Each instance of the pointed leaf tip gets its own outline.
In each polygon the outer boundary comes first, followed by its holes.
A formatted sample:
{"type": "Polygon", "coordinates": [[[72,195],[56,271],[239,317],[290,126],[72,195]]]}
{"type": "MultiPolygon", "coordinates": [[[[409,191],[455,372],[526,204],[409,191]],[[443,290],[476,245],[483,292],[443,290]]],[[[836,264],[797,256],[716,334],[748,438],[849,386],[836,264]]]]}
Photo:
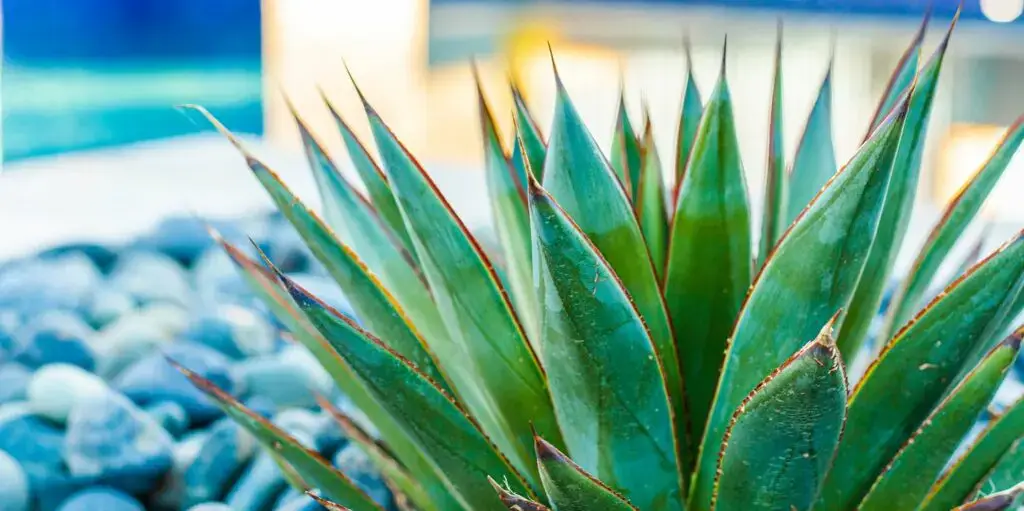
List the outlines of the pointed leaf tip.
{"type": "Polygon", "coordinates": [[[304,493],[320,505],[329,511],[350,511],[348,508],[322,498],[314,493],[312,490],[309,490],[304,493]]]}
{"type": "Polygon", "coordinates": [[[1024,324],[1022,324],[1008,337],[1002,342],[1014,350],[1019,351],[1021,347],[1022,341],[1024,338],[1024,324]]]}
{"type": "Polygon", "coordinates": [[[683,48],[686,59],[686,69],[688,75],[692,74],[693,67],[692,48],[692,44],[691,39],[689,33],[685,33],[683,36],[683,48]]]}
{"type": "Polygon", "coordinates": [[[543,197],[549,195],[543,188],[532,172],[527,172],[527,191],[530,197],[534,199],[543,197]]]}
{"type": "MultiPolygon", "coordinates": [[[[304,310],[311,307],[320,308],[352,327],[362,331],[363,329],[357,325],[349,316],[339,311],[316,296],[284,274],[275,266],[273,270],[292,298],[300,308],[304,310]]],[[[390,348],[389,351],[395,351],[390,348]]]]}
{"type": "Polygon", "coordinates": [[[343,61],[343,66],[351,84],[362,104],[366,113],[368,116],[379,117],[376,111],[369,102],[359,86],[352,72],[347,63],[343,61]]]}
{"type": "Polygon", "coordinates": [[[548,41],[547,44],[549,55],[550,60],[554,76],[556,83],[556,87],[559,92],[564,92],[564,84],[562,81],[554,54],[552,45],[550,41],[548,41]]]}
{"type": "Polygon", "coordinates": [[[962,2],[961,2],[956,11],[953,18],[937,48],[935,54],[941,58],[946,52],[953,32],[959,20],[961,14],[962,2]]]}
{"type": "Polygon", "coordinates": [[[535,447],[538,460],[552,460],[563,463],[571,461],[567,457],[551,444],[539,436],[535,434],[535,447]]]}
{"type": "Polygon", "coordinates": [[[828,337],[833,317],[818,336],[794,354],[760,383],[735,410],[719,451],[711,509],[725,511],[760,508],[767,509],[809,509],[831,464],[843,428],[847,386],[844,368],[835,346],[822,341],[822,336],[828,337]]]}
{"type": "MultiPolygon", "coordinates": [[[[934,0],[930,0],[927,5],[921,23],[915,36],[915,41],[919,44],[923,41],[927,27],[933,14],[934,6],[934,0]]],[[[962,5],[962,1],[959,4],[962,5]]]]}
{"type": "Polygon", "coordinates": [[[554,509],[572,510],[577,509],[599,509],[603,511],[638,511],[635,507],[621,494],[587,472],[556,448],[536,435],[535,442],[542,483],[554,509]]]}
{"type": "Polygon", "coordinates": [[[204,227],[207,233],[214,242],[215,244],[222,245],[226,242],[221,232],[214,226],[208,222],[204,222],[204,227]]]}
{"type": "Polygon", "coordinates": [[[726,73],[727,56],[728,40],[728,36],[727,34],[723,36],[723,41],[721,57],[720,66],[720,79],[724,80],[726,73]]]}
{"type": "Polygon", "coordinates": [[[189,110],[195,111],[204,117],[217,131],[228,139],[228,141],[240,151],[246,159],[248,164],[253,157],[236,136],[213,115],[209,110],[202,106],[197,104],[184,104],[179,107],[189,110]]]}
{"type": "Polygon", "coordinates": [[[844,311],[840,308],[826,323],[822,328],[815,341],[824,346],[830,349],[834,349],[836,346],[836,341],[834,336],[835,326],[844,311]]]}

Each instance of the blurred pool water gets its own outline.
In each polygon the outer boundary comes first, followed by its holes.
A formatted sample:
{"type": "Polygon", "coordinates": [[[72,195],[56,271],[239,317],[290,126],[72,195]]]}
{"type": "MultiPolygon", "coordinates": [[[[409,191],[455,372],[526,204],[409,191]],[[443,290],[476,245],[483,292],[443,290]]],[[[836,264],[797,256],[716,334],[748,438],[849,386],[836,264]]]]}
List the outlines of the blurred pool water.
{"type": "Polygon", "coordinates": [[[239,132],[258,134],[263,131],[262,80],[259,62],[244,61],[160,64],[66,67],[24,67],[9,65],[5,66],[2,88],[4,108],[3,123],[4,161],[10,161],[30,157],[125,144],[138,141],[164,138],[210,129],[206,126],[196,124],[175,107],[187,103],[202,104],[239,132]]]}
{"type": "Polygon", "coordinates": [[[201,130],[174,108],[183,102],[204,104],[240,132],[262,134],[262,14],[259,0],[6,0],[2,2],[3,30],[3,140],[5,161],[165,138],[201,130]]]}

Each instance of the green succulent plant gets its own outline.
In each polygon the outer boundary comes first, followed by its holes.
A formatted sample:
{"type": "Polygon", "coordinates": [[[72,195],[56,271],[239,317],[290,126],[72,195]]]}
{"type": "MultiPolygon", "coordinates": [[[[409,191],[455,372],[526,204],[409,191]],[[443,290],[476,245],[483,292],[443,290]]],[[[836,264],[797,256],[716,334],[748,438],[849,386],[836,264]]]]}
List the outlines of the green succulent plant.
{"type": "MultiPolygon", "coordinates": [[[[351,302],[359,322],[331,308],[263,260],[254,260],[226,240],[218,240],[258,293],[380,431],[378,442],[325,400],[322,404],[376,464],[406,510],[739,510],[1008,509],[1021,499],[1024,400],[994,420],[954,463],[949,462],[1013,364],[1024,330],[1010,325],[1024,306],[1024,231],[968,269],[925,304],[934,276],[1024,139],[1024,127],[1018,122],[945,210],[893,302],[872,364],[851,389],[844,368],[862,347],[907,228],[933,97],[953,24],[930,59],[919,63],[926,20],[899,62],[862,144],[849,161],[837,170],[830,132],[831,79],[827,74],[792,163],[786,163],[781,144],[781,36],[776,51],[761,235],[754,235],[725,72],[703,102],[690,75],[683,97],[675,156],[662,166],[647,121],[636,131],[622,105],[610,157],[605,156],[582,122],[559,78],[551,134],[543,136],[519,91],[513,87],[515,135],[512,143],[500,135],[481,89],[478,97],[488,190],[500,254],[486,254],[418,163],[359,91],[379,154],[379,165],[338,113],[331,109],[366,195],[344,177],[297,114],[300,133],[325,207],[315,214],[268,168],[208,114],[209,118],[240,149],[253,173],[351,302]],[[504,260],[499,273],[489,261],[504,260]]],[[[322,458],[184,367],[182,370],[277,457],[291,483],[355,511],[380,510],[379,506],[322,458]]]]}

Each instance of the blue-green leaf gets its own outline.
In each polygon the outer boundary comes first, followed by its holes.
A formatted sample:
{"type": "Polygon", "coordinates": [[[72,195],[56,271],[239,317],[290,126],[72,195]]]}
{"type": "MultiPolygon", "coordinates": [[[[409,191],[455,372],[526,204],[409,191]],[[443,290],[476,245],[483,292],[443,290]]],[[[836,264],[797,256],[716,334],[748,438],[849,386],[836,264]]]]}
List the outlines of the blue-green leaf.
{"type": "MultiPolygon", "coordinates": [[[[522,140],[522,151],[519,157],[528,164],[528,169],[532,171],[534,177],[539,181],[543,179],[543,169],[547,148],[542,135],[534,117],[528,109],[522,94],[518,87],[514,85],[511,88],[515,107],[514,112],[517,138],[522,140]]],[[[525,189],[527,185],[525,178],[525,172],[523,172],[521,185],[525,189]]],[[[514,144],[514,148],[519,148],[520,144],[514,144]]],[[[515,151],[512,158],[515,165],[515,151]]],[[[527,165],[523,165],[521,169],[527,169],[527,165]]]]}
{"type": "Polygon", "coordinates": [[[637,200],[641,169],[641,142],[629,118],[625,103],[625,95],[624,90],[620,89],[620,94],[617,118],[611,150],[611,165],[632,200],[637,200]]]}
{"type": "MultiPolygon", "coordinates": [[[[626,499],[578,466],[551,444],[538,437],[536,441],[537,456],[542,480],[546,493],[551,500],[555,511],[638,511],[626,499]]],[[[671,509],[663,505],[646,509],[671,509]]]]}
{"type": "Polygon", "coordinates": [[[443,509],[460,509],[460,505],[453,499],[432,466],[417,447],[391,416],[371,395],[365,384],[330,346],[326,340],[306,318],[275,275],[247,257],[237,248],[216,235],[215,238],[235,264],[250,287],[271,310],[299,342],[307,348],[332,378],[338,387],[372,422],[393,453],[427,490],[434,501],[443,509]]]}
{"type": "Polygon", "coordinates": [[[823,329],[821,333],[759,384],[735,411],[722,447],[712,509],[724,510],[808,510],[814,502],[829,468],[842,431],[845,413],[847,383],[844,369],[832,336],[833,318],[823,329]]]}
{"type": "Polygon", "coordinates": [[[648,328],[658,356],[661,360],[673,410],[681,425],[686,423],[680,366],[677,349],[657,277],[639,224],[625,190],[573,105],[563,84],[556,74],[556,106],[545,166],[543,186],[598,250],[621,281],[648,328]]]}
{"type": "Polygon", "coordinates": [[[931,13],[931,4],[929,3],[928,10],[923,18],[918,30],[911,42],[897,63],[889,79],[873,115],[863,140],[867,140],[871,134],[895,105],[905,91],[911,84],[916,74],[920,58],[922,44],[931,13]]]}
{"type": "Polygon", "coordinates": [[[849,361],[858,351],[866,335],[871,322],[877,314],[881,299],[907,228],[917,190],[925,138],[933,100],[946,49],[956,21],[955,17],[945,37],[929,61],[919,74],[914,87],[909,93],[910,106],[896,158],[893,164],[892,178],[886,196],[884,208],[863,274],[840,331],[838,343],[845,359],[849,361]]]}
{"type": "Polygon", "coordinates": [[[885,511],[891,509],[914,509],[921,503],[931,485],[1002,383],[1020,348],[1020,337],[1010,337],[992,350],[942,402],[938,404],[916,432],[912,435],[879,476],[858,508],[863,511],[885,511]]]}
{"type": "Polygon", "coordinates": [[[761,269],[771,250],[782,235],[786,226],[788,184],[785,163],[782,115],[783,95],[781,66],[782,60],[782,29],[780,23],[776,42],[771,105],[770,109],[769,136],[766,162],[763,218],[756,268],[761,269]]]}
{"type": "Polygon", "coordinates": [[[537,480],[532,427],[557,443],[561,438],[542,371],[503,288],[482,250],[418,162],[397,138],[360,93],[389,180],[443,319],[453,340],[464,354],[448,364],[461,366],[467,371],[475,371],[477,378],[461,380],[455,385],[460,394],[475,395],[472,400],[464,398],[473,416],[518,469],[532,481],[537,480]],[[503,378],[487,377],[499,373],[503,378]]]}
{"type": "Polygon", "coordinates": [[[683,503],[684,495],[676,442],[677,434],[662,369],[648,330],[621,283],[593,245],[549,195],[532,182],[529,194],[537,271],[540,279],[544,330],[541,351],[558,419],[570,454],[586,470],[621,493],[642,509],[678,509],[683,503]]]}
{"type": "MultiPolygon", "coordinates": [[[[953,507],[967,499],[973,489],[991,469],[1002,454],[1006,452],[1015,440],[1024,435],[1024,397],[1022,397],[1000,416],[994,418],[962,457],[949,468],[935,484],[919,510],[924,511],[944,511],[953,507]]],[[[1024,334],[1024,327],[1014,333],[1020,339],[1024,334]]]]}
{"type": "Polygon", "coordinates": [[[921,424],[966,367],[971,367],[972,354],[977,350],[987,351],[985,337],[992,324],[1000,322],[1004,304],[1014,302],[1020,288],[1014,285],[1024,274],[1024,231],[1006,244],[941,294],[886,345],[851,394],[846,429],[837,460],[830,475],[817,510],[845,510],[859,502],[875,478],[900,447],[921,424]]]}
{"type": "Polygon", "coordinates": [[[847,304],[860,273],[881,208],[906,109],[904,102],[880,127],[845,167],[834,176],[817,197],[785,233],[754,282],[733,331],[705,432],[689,504],[691,511],[701,511],[709,509],[716,466],[717,452],[733,411],[759,382],[813,337],[828,319],[847,304]]]}
{"type": "Polygon", "coordinates": [[[446,335],[424,278],[417,268],[415,258],[382,220],[377,211],[340,173],[306,125],[293,110],[294,116],[324,204],[325,218],[339,242],[352,248],[358,256],[408,314],[413,323],[423,330],[429,339],[446,335]]]}
{"type": "Polygon", "coordinates": [[[333,499],[345,503],[354,511],[382,511],[381,507],[374,502],[360,487],[322,458],[313,450],[300,444],[297,440],[258,414],[248,409],[229,394],[217,387],[214,383],[183,367],[172,360],[171,364],[182,373],[232,419],[252,434],[264,448],[283,458],[306,484],[306,489],[316,487],[333,499]]]}
{"type": "Polygon", "coordinates": [[[322,96],[340,133],[354,167],[366,188],[372,202],[382,219],[401,242],[406,251],[415,255],[411,240],[386,177],[361,141],[326,96],[322,96]]]}
{"type": "Polygon", "coordinates": [[[905,323],[918,308],[921,299],[949,252],[974,218],[1024,141],[1024,116],[1021,116],[1008,130],[989,158],[965,184],[949,203],[939,221],[932,230],[910,269],[890,307],[889,328],[883,334],[905,323]]]}
{"type": "Polygon", "coordinates": [[[816,100],[808,117],[803,134],[798,145],[788,177],[787,222],[792,222],[816,195],[836,171],[836,162],[832,137],[832,60],[820,87],[816,100]]]}
{"type": "Polygon", "coordinates": [[[534,497],[528,484],[478,427],[439,386],[397,353],[343,315],[334,310],[285,277],[279,275],[298,306],[331,346],[363,380],[374,397],[395,419],[436,465],[440,473],[450,485],[452,491],[468,509],[501,509],[502,503],[483,482],[488,475],[506,478],[516,491],[534,497]]]}
{"type": "Polygon", "coordinates": [[[645,126],[643,140],[642,170],[635,204],[639,223],[654,264],[657,277],[661,278],[664,274],[664,267],[667,255],[668,237],[668,220],[666,208],[666,195],[661,162],[654,139],[651,124],[649,118],[645,126]]]}
{"type": "Polygon", "coordinates": [[[694,77],[693,68],[693,60],[688,37],[684,42],[684,48],[687,63],[685,88],[682,96],[676,140],[675,167],[675,178],[672,197],[673,201],[678,194],[677,190],[683,179],[689,157],[703,111],[703,102],[694,77]]]}
{"type": "MultiPolygon", "coordinates": [[[[723,53],[722,74],[705,108],[675,206],[670,229],[664,293],[672,324],[677,333],[678,345],[687,347],[681,357],[685,391],[695,439],[700,438],[711,406],[728,339],[751,282],[751,231],[746,188],[735,128],[731,98],[725,74],[725,57],[723,53]]],[[[762,377],[775,368],[777,364],[766,370],[762,377]]]]}
{"type": "MultiPolygon", "coordinates": [[[[337,282],[345,294],[350,299],[357,314],[369,327],[371,331],[387,340],[390,346],[448,389],[447,380],[437,367],[433,354],[415,328],[406,318],[399,305],[352,250],[340,242],[334,234],[317,215],[310,210],[281,180],[276,173],[251,154],[229,131],[206,111],[199,109],[208,119],[241,153],[252,172],[285,217],[296,229],[314,255],[337,282]]],[[[448,348],[442,344],[448,339],[431,339],[447,354],[448,348]]]]}
{"type": "Polygon", "coordinates": [[[441,511],[421,484],[396,460],[386,451],[385,447],[376,441],[351,418],[344,413],[328,400],[321,396],[317,396],[317,402],[323,411],[327,412],[339,427],[347,440],[357,445],[376,468],[391,490],[396,500],[406,499],[421,511],[441,511]]]}
{"type": "Polygon", "coordinates": [[[479,112],[486,164],[486,178],[492,213],[494,229],[499,240],[506,264],[508,282],[516,312],[521,319],[530,342],[536,344],[540,329],[539,312],[536,291],[533,283],[530,230],[525,191],[525,186],[515,174],[515,169],[509,160],[492,114],[484,96],[481,82],[474,68],[479,112]]]}

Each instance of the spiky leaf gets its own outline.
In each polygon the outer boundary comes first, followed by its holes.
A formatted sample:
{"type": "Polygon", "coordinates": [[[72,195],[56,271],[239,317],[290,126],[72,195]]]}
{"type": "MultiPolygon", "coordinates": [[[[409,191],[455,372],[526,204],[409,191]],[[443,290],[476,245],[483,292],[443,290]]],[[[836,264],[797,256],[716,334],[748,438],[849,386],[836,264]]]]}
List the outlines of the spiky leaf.
{"type": "Polygon", "coordinates": [[[776,43],[770,113],[768,147],[767,151],[765,175],[764,206],[760,243],[757,255],[758,261],[756,268],[762,267],[769,253],[784,232],[786,224],[788,184],[785,165],[782,117],[782,74],[781,70],[782,56],[782,32],[780,24],[776,43]]]}
{"type": "MultiPolygon", "coordinates": [[[[947,470],[933,487],[921,507],[921,511],[944,511],[953,507],[967,499],[971,491],[1018,437],[1024,436],[1024,396],[999,417],[995,418],[955,464],[947,470]]],[[[1020,339],[1024,334],[1024,329],[1019,329],[1015,334],[1020,339]]]]}
{"type": "MultiPolygon", "coordinates": [[[[548,442],[538,437],[536,441],[537,456],[543,485],[555,511],[638,511],[626,499],[585,471],[548,442]]],[[[661,509],[660,506],[648,509],[661,509]]]]}
{"type": "Polygon", "coordinates": [[[822,82],[816,99],[808,118],[794,157],[788,180],[787,213],[787,221],[792,222],[816,195],[836,171],[836,161],[832,138],[832,62],[822,82]]]}
{"type": "Polygon", "coordinates": [[[595,246],[619,278],[650,331],[656,350],[662,361],[674,413],[681,421],[685,417],[678,355],[660,287],[638,222],[625,191],[573,105],[562,82],[557,80],[556,106],[545,166],[543,185],[595,246]]]}
{"type": "Polygon", "coordinates": [[[626,495],[629,500],[644,509],[680,508],[684,497],[676,446],[677,430],[673,419],[663,372],[648,331],[620,281],[587,238],[550,196],[531,180],[530,205],[535,244],[535,254],[542,291],[544,326],[541,354],[546,368],[556,412],[569,451],[578,463],[604,482],[626,495]]]}
{"type": "Polygon", "coordinates": [[[546,385],[535,354],[529,345],[516,315],[486,256],[423,169],[364,98],[364,106],[389,180],[443,319],[453,339],[466,354],[456,362],[476,372],[477,378],[456,386],[463,395],[478,392],[483,400],[469,402],[470,410],[486,432],[520,470],[535,481],[536,469],[533,452],[531,426],[558,442],[560,437],[546,385]],[[502,378],[487,377],[493,374],[502,374],[502,378]]]}
{"type": "Polygon", "coordinates": [[[242,254],[236,247],[218,238],[223,248],[236,265],[251,288],[303,346],[307,348],[341,390],[372,422],[395,455],[427,490],[435,501],[444,509],[459,509],[460,505],[455,502],[437,474],[419,449],[385,409],[372,397],[364,383],[309,322],[286,290],[274,274],[242,254]]]}
{"type": "Polygon", "coordinates": [[[313,254],[324,266],[350,300],[358,315],[374,333],[387,339],[390,345],[447,389],[446,380],[437,368],[432,354],[417,331],[406,319],[401,309],[392,297],[350,248],[342,244],[326,224],[301,201],[283,182],[276,173],[253,155],[218,121],[203,109],[198,109],[241,153],[252,172],[284,216],[295,228],[313,254]]]}
{"type": "Polygon", "coordinates": [[[839,441],[845,417],[846,385],[845,371],[832,337],[833,322],[829,321],[820,334],[759,384],[737,409],[725,437],[719,460],[719,472],[712,509],[727,510],[808,510],[815,500],[839,441]]]}
{"type": "Polygon", "coordinates": [[[631,200],[636,201],[638,197],[638,190],[642,168],[641,153],[641,141],[629,118],[625,103],[625,92],[620,89],[619,104],[617,118],[611,150],[610,161],[612,167],[625,188],[631,200]]]}
{"type": "Polygon", "coordinates": [[[711,406],[719,370],[723,362],[726,343],[751,281],[751,232],[746,190],[733,117],[732,102],[726,78],[723,54],[722,74],[706,106],[679,193],[671,224],[664,291],[672,324],[677,334],[679,345],[687,347],[681,359],[685,390],[695,438],[700,438],[711,406]]]}
{"type": "Polygon", "coordinates": [[[342,431],[346,439],[358,445],[361,450],[371,461],[391,488],[396,498],[406,498],[421,511],[440,511],[431,498],[429,494],[417,480],[375,440],[352,419],[326,399],[319,396],[317,401],[321,408],[329,414],[342,431]]]}
{"type": "Polygon", "coordinates": [[[359,139],[355,133],[326,96],[322,96],[324,103],[328,108],[341,136],[354,167],[366,188],[372,203],[382,219],[401,242],[405,250],[415,256],[415,252],[405,224],[400,213],[391,189],[386,177],[363,143],[359,139]]]}
{"type": "MultiPolygon", "coordinates": [[[[341,174],[304,122],[295,113],[295,118],[324,206],[325,219],[340,242],[353,250],[407,313],[414,324],[423,330],[429,338],[442,337],[444,332],[429,290],[418,269],[415,257],[406,247],[412,248],[396,237],[396,231],[388,227],[374,207],[341,174]]],[[[284,186],[271,176],[260,180],[263,184],[274,188],[284,186]]],[[[286,199],[290,193],[286,190],[274,193],[286,199]]],[[[367,156],[365,165],[375,165],[367,156]]],[[[268,172],[261,163],[258,172],[268,172]]]]}
{"type": "Polygon", "coordinates": [[[501,509],[500,500],[481,482],[489,475],[507,478],[514,489],[527,495],[534,495],[523,477],[514,469],[477,426],[440,387],[394,351],[350,320],[321,302],[295,283],[283,277],[285,285],[310,322],[320,331],[334,349],[365,382],[371,393],[413,439],[438,468],[455,496],[469,509],[501,509]]]}
{"type": "Polygon", "coordinates": [[[1024,273],[1024,231],[976,266],[971,272],[941,294],[913,321],[901,330],[883,349],[851,394],[846,430],[835,465],[829,475],[818,510],[845,510],[860,500],[868,490],[874,478],[922,422],[954,382],[955,378],[970,361],[971,354],[981,346],[983,338],[993,323],[999,322],[1004,303],[1014,301],[1018,290],[1014,285],[1024,273]]]}
{"type": "Polygon", "coordinates": [[[1008,130],[989,158],[967,182],[949,203],[939,221],[930,234],[903,281],[901,289],[892,303],[888,321],[891,328],[902,326],[916,310],[923,295],[951,249],[976,215],[1024,140],[1024,117],[1020,117],[1008,130]]]}
{"type": "Polygon", "coordinates": [[[354,511],[384,511],[373,500],[345,475],[334,468],[314,451],[302,445],[294,438],[258,414],[250,410],[219,388],[214,383],[171,361],[172,365],[184,374],[197,387],[213,400],[226,414],[252,434],[264,447],[285,459],[288,463],[307,484],[317,488],[333,499],[346,503],[354,511]]]}
{"type": "Polygon", "coordinates": [[[905,109],[896,110],[853,158],[829,183],[784,235],[753,284],[733,331],[701,450],[690,501],[690,511],[706,510],[709,506],[716,464],[717,451],[733,411],[756,385],[817,333],[820,326],[847,303],[860,272],[881,209],[905,109]]]}
{"type": "Polygon", "coordinates": [[[487,187],[491,205],[494,229],[505,257],[509,286],[515,307],[531,342],[536,343],[540,332],[539,315],[536,293],[533,283],[529,221],[525,191],[525,185],[516,174],[516,170],[507,156],[490,109],[486,101],[479,77],[475,71],[479,112],[486,164],[487,187]]]}
{"type": "Polygon", "coordinates": [[[855,294],[850,304],[849,313],[842,326],[838,342],[845,359],[849,361],[856,354],[864,340],[868,327],[877,313],[883,292],[905,234],[916,194],[928,121],[943,59],[956,18],[955,17],[944,39],[931,58],[919,74],[914,88],[909,94],[909,108],[897,155],[893,165],[893,174],[887,193],[882,217],[879,221],[876,236],[855,294]]]}
{"type": "MultiPolygon", "coordinates": [[[[533,116],[528,108],[518,87],[512,86],[512,95],[515,107],[514,111],[517,133],[517,138],[522,140],[523,151],[521,155],[536,179],[539,181],[543,179],[544,162],[547,149],[542,135],[533,116]]],[[[521,186],[526,187],[525,173],[522,173],[523,181],[521,186]]],[[[513,146],[518,147],[519,143],[513,146]]],[[[524,165],[524,169],[528,167],[524,165]]]]}
{"type": "Polygon", "coordinates": [[[1011,489],[1024,481],[1024,437],[1021,437],[1007,450],[988,474],[982,483],[977,487],[977,492],[980,497],[985,497],[1011,489]]]}
{"type": "Polygon", "coordinates": [[[703,102],[694,77],[693,68],[693,60],[689,40],[684,41],[684,50],[686,54],[686,81],[680,108],[679,123],[677,130],[675,161],[675,178],[672,197],[676,197],[678,188],[683,178],[703,111],[703,102]]]}
{"type": "Polygon", "coordinates": [[[638,191],[638,195],[635,204],[640,226],[655,266],[656,275],[660,278],[664,275],[664,267],[667,254],[668,224],[665,187],[663,178],[661,161],[655,143],[649,119],[645,126],[643,138],[643,148],[642,169],[638,191]]]}
{"type": "Polygon", "coordinates": [[[864,140],[868,139],[872,133],[896,104],[912,82],[917,72],[921,51],[921,47],[930,17],[930,6],[916,33],[894,68],[872,117],[864,140]]]}
{"type": "Polygon", "coordinates": [[[999,387],[1019,351],[1020,339],[1011,337],[992,350],[981,362],[934,410],[900,450],[875,482],[858,508],[864,511],[898,509],[912,509],[921,503],[932,483],[999,387]]]}

